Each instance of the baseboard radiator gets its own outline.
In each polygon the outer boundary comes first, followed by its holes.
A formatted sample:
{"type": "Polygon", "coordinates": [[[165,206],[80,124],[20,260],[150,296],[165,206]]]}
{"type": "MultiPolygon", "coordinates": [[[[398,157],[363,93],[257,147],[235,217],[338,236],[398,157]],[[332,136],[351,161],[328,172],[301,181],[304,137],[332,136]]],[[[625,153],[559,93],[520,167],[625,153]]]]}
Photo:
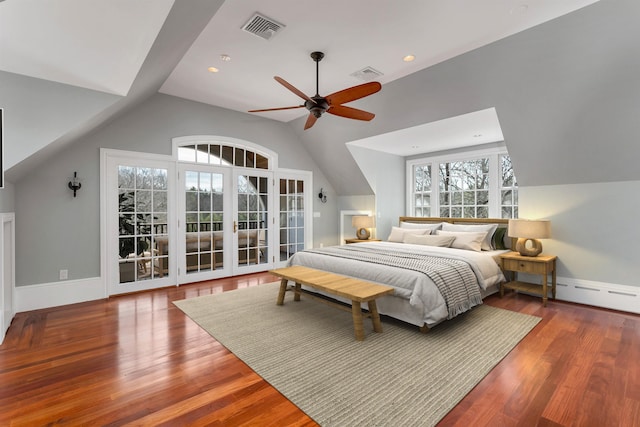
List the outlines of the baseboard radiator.
{"type": "Polygon", "coordinates": [[[614,284],[577,279],[557,277],[557,299],[572,302],[600,307],[639,314],[640,314],[640,287],[614,284]]]}

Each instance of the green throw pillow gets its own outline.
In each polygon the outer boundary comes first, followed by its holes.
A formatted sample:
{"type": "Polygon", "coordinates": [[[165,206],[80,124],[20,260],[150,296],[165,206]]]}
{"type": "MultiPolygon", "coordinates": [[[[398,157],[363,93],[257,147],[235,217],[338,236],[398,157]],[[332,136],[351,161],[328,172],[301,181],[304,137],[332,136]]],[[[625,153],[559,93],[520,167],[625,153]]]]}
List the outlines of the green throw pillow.
{"type": "Polygon", "coordinates": [[[504,242],[504,238],[506,231],[507,233],[507,228],[497,228],[493,236],[493,245],[496,250],[500,250],[507,249],[504,242]]]}

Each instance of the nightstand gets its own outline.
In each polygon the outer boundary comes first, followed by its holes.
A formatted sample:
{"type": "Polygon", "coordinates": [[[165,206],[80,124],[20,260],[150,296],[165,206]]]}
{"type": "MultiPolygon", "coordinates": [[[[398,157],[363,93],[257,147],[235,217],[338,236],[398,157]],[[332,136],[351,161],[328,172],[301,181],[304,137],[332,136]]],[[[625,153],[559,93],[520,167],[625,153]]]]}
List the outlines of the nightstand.
{"type": "Polygon", "coordinates": [[[510,289],[534,294],[542,297],[543,306],[546,306],[548,295],[548,274],[552,274],[552,281],[551,285],[552,299],[556,298],[556,261],[557,257],[552,255],[541,254],[535,257],[523,256],[516,251],[500,255],[502,271],[509,271],[513,272],[511,281],[501,284],[500,289],[501,298],[504,294],[504,289],[510,289]],[[542,277],[542,285],[524,282],[516,280],[518,272],[541,275],[542,277]]]}
{"type": "Polygon", "coordinates": [[[382,240],[378,239],[371,239],[373,238],[367,239],[362,239],[353,238],[349,239],[345,239],[345,243],[348,244],[366,242],[378,242],[382,240]]]}

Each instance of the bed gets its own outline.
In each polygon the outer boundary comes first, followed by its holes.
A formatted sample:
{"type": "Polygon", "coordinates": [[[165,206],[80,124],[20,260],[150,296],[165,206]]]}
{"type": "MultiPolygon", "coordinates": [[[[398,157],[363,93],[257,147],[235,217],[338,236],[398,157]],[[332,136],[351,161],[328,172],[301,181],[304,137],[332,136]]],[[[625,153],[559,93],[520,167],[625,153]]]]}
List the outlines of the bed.
{"type": "Polygon", "coordinates": [[[394,295],[379,298],[377,304],[380,313],[420,327],[425,330],[465,312],[482,303],[483,298],[498,291],[499,285],[505,278],[499,266],[498,255],[510,251],[514,243],[506,234],[508,219],[468,219],[400,217],[399,226],[394,228],[385,240],[313,249],[297,252],[288,261],[288,265],[301,265],[395,287],[394,295]]]}

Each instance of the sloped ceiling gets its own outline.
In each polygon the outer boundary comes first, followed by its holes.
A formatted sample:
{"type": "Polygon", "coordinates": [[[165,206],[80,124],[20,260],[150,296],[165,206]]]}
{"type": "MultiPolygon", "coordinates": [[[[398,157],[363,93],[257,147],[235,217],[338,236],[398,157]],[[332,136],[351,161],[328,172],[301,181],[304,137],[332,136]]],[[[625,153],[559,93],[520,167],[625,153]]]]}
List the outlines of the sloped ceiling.
{"type": "MultiPolygon", "coordinates": [[[[304,119],[279,114],[274,120],[291,120],[291,126],[341,194],[366,194],[370,191],[344,143],[495,107],[521,185],[639,179],[630,162],[637,138],[637,56],[639,35],[633,17],[639,16],[638,3],[633,0],[571,1],[540,0],[527,4],[519,1],[495,0],[481,4],[462,0],[413,1],[408,7],[373,8],[369,1],[336,2],[236,0],[227,2],[206,0],[142,1],[132,10],[128,1],[51,0],[43,20],[67,19],[64,12],[82,22],[81,12],[98,14],[118,28],[120,23],[134,29],[127,38],[99,38],[67,37],[66,45],[93,46],[63,63],[86,62],[74,72],[36,62],[51,55],[41,52],[24,60],[32,65],[20,69],[5,53],[19,54],[21,45],[8,32],[11,13],[19,5],[33,9],[43,3],[37,0],[6,0],[0,3],[0,99],[9,125],[4,129],[11,169],[6,179],[25,173],[52,152],[80,139],[82,135],[130,109],[158,90],[190,99],[198,92],[211,98],[196,99],[237,110],[295,104],[296,98],[273,80],[273,75],[282,75],[308,93],[313,91],[314,70],[308,52],[325,49],[321,84],[327,92],[360,83],[347,74],[368,65],[384,72],[382,92],[353,104],[378,114],[373,122],[366,123],[325,116],[311,131],[301,132],[304,119]],[[237,30],[249,15],[258,10],[288,26],[269,43],[248,34],[230,35],[227,25],[237,30]],[[38,116],[11,117],[22,100],[41,107],[38,116]],[[45,114],[71,97],[78,104],[72,108],[58,108],[56,120],[45,114]],[[107,81],[83,67],[92,63],[109,70],[107,81]],[[133,53],[118,55],[117,50],[99,44],[114,40],[121,50],[132,47],[133,53]],[[418,61],[407,65],[399,60],[406,53],[416,54],[418,61]],[[203,65],[221,65],[217,76],[202,70],[203,65]],[[124,65],[117,61],[96,62],[115,53],[119,59],[128,58],[124,65]],[[219,54],[231,54],[231,62],[219,64],[219,54]],[[454,37],[451,33],[468,35],[467,40],[454,37]],[[49,69],[49,76],[36,73],[49,69]],[[454,47],[442,42],[456,41],[454,47]],[[20,86],[33,89],[19,92],[20,86]],[[340,9],[340,17],[330,15],[340,9]],[[404,39],[394,40],[397,32],[404,39]],[[602,166],[602,159],[613,159],[602,166]],[[469,34],[459,28],[475,30],[469,34]]],[[[54,34],[90,30],[87,26],[39,26],[36,12],[24,16],[33,32],[22,34],[30,47],[37,28],[48,28],[41,35],[54,39],[54,34]]],[[[92,26],[108,33],[113,29],[99,21],[92,26]]]]}
{"type": "Polygon", "coordinates": [[[361,101],[361,108],[377,112],[378,118],[365,126],[345,126],[343,121],[327,121],[310,132],[301,132],[304,117],[291,123],[314,157],[326,159],[326,175],[337,177],[339,184],[351,189],[350,168],[328,159],[349,157],[346,143],[492,107],[496,109],[505,140],[520,185],[526,186],[640,180],[640,172],[637,163],[640,152],[640,122],[637,118],[640,111],[640,56],[633,53],[640,51],[640,26],[635,24],[640,12],[640,2],[633,0],[604,0],[585,8],[387,84],[379,95],[361,101]]]}

